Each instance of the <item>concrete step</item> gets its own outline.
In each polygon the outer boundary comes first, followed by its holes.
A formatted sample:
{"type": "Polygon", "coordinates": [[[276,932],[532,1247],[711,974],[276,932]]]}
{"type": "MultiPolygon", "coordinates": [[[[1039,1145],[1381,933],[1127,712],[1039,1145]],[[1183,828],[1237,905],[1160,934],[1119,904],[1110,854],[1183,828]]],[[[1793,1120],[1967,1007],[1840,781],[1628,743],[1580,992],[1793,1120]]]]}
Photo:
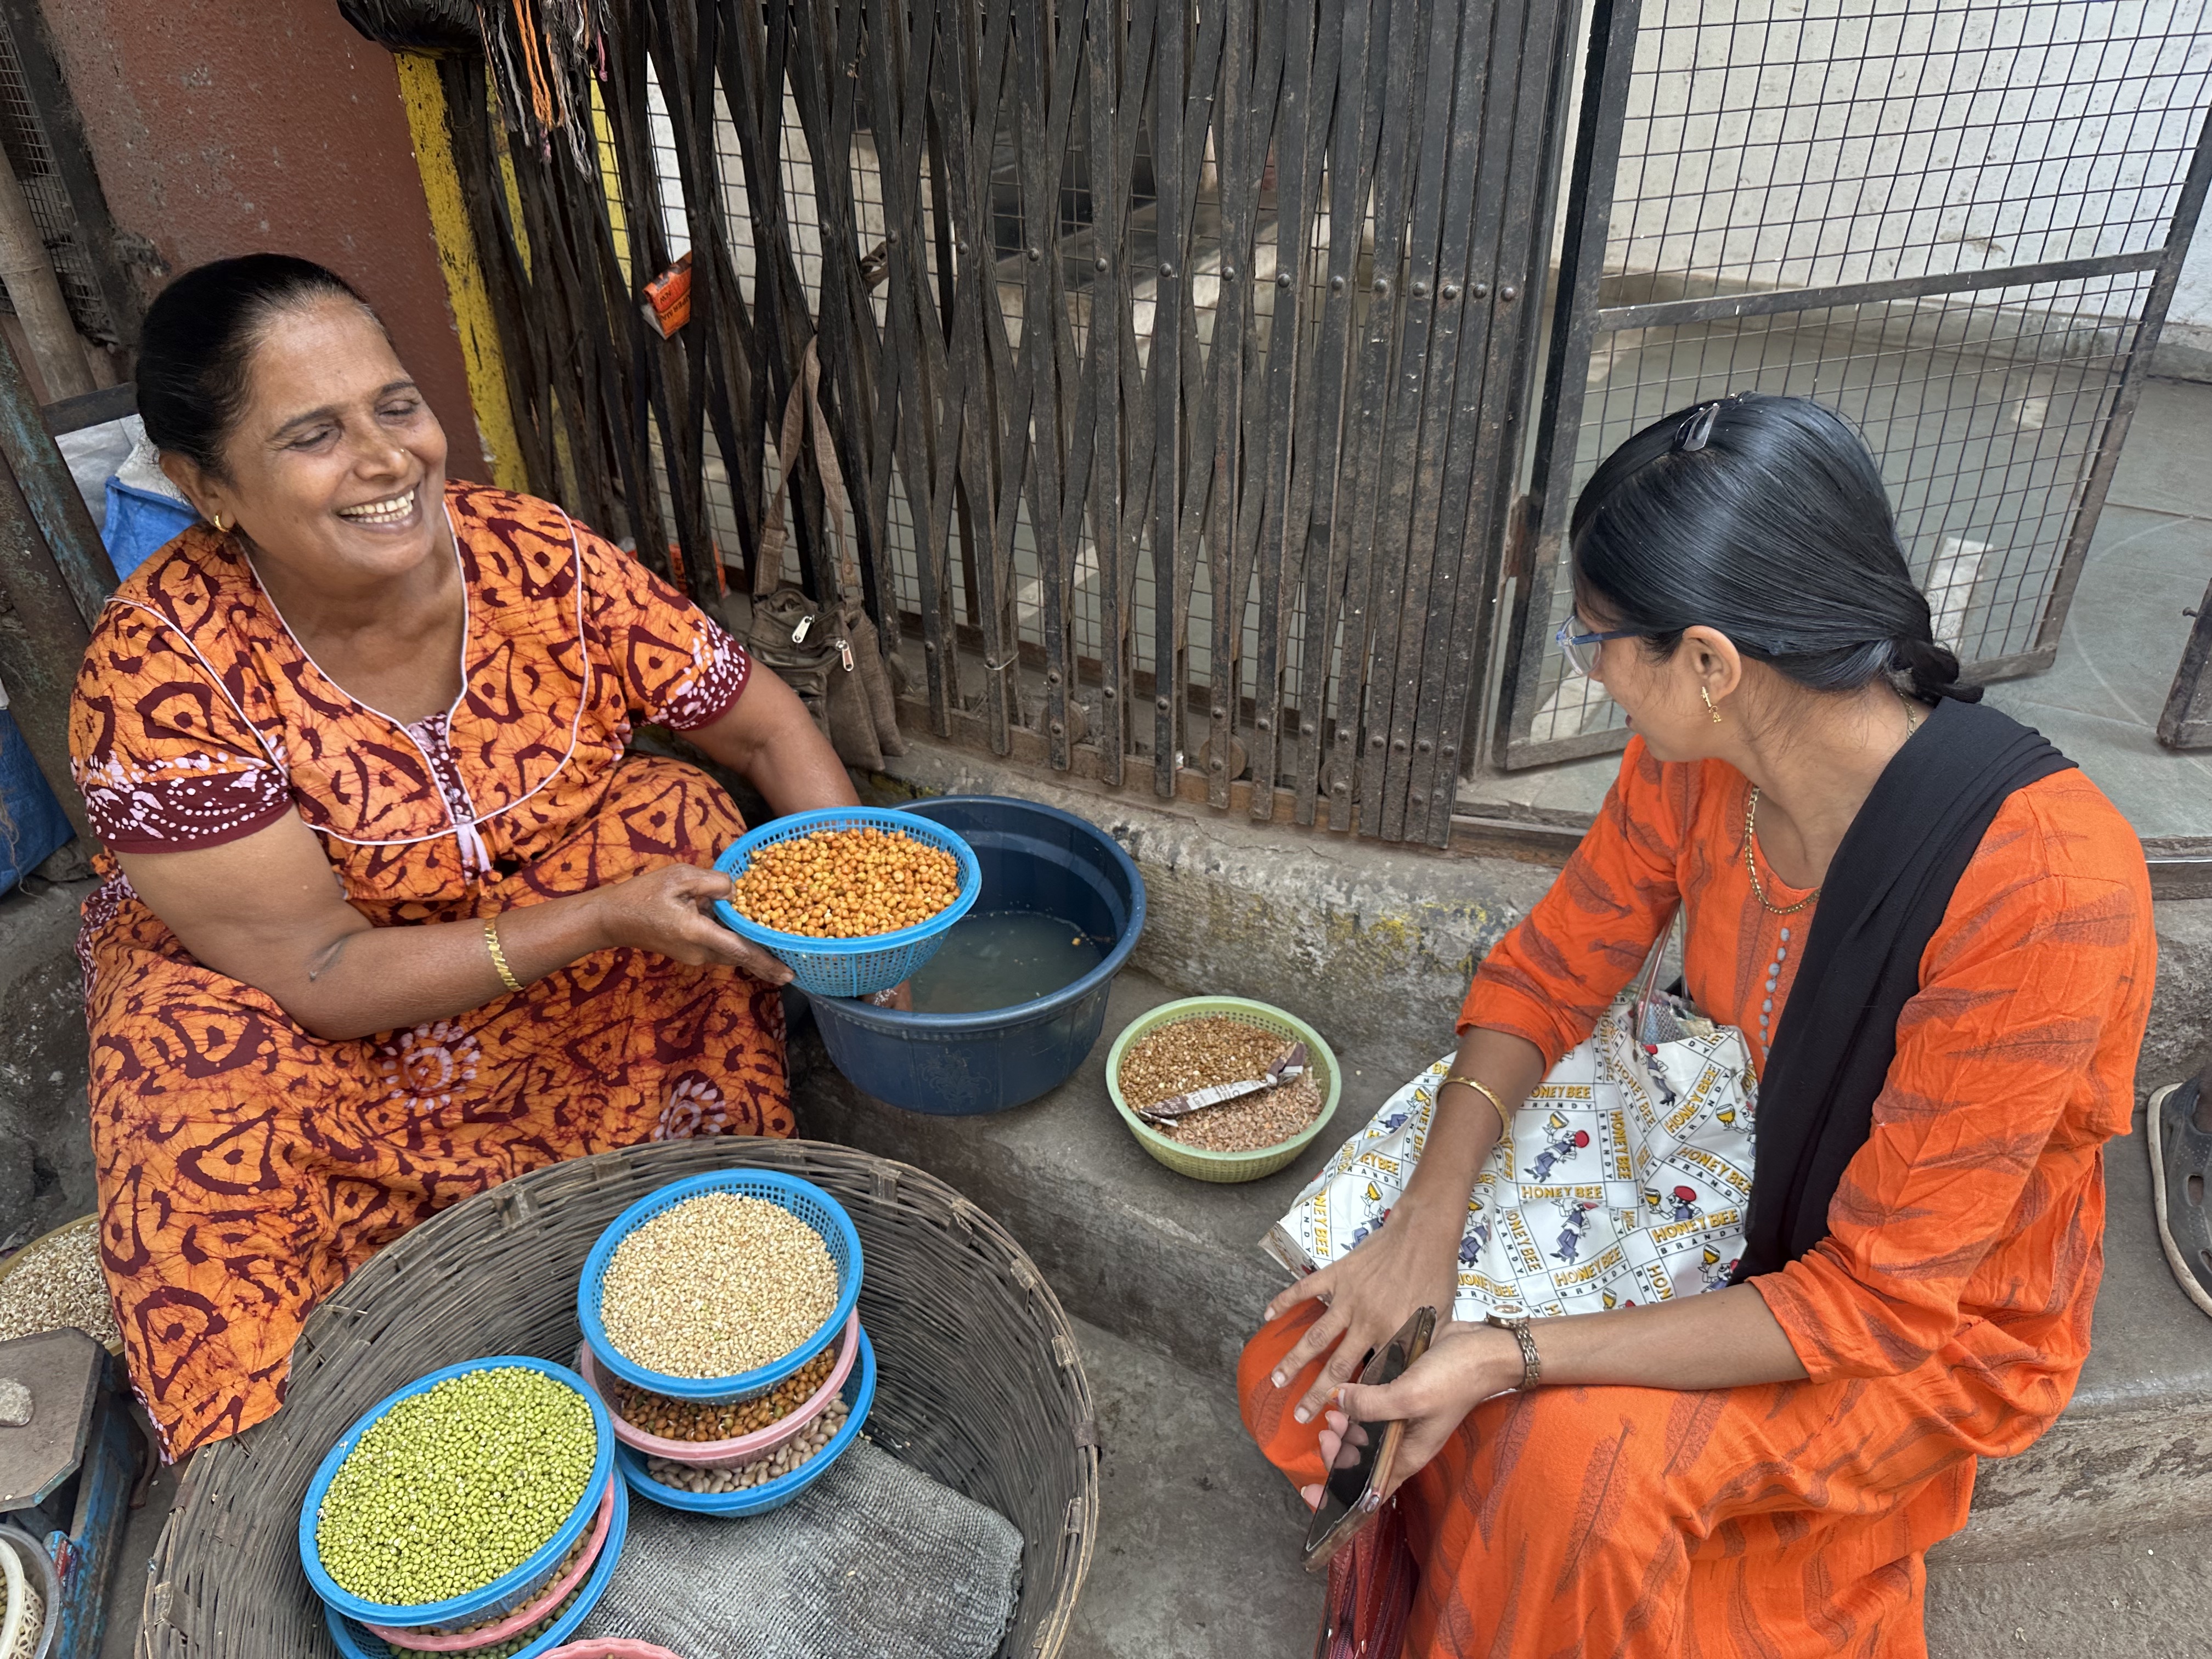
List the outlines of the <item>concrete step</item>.
{"type": "MultiPolygon", "coordinates": [[[[1115,1113],[1104,1085],[1105,1039],[1070,1081],[1039,1102],[994,1117],[939,1118],[907,1113],[863,1096],[836,1073],[811,1029],[793,1042],[794,1095],[802,1134],[853,1145],[931,1170],[997,1216],[1024,1243],[1075,1317],[1164,1356],[1213,1389],[1229,1390],[1237,1354],[1285,1275],[1256,1246],[1307,1179],[1431,1054],[1386,1041],[1344,1051],[1345,1092],[1331,1127],[1290,1170],[1245,1186],[1213,1187],[1175,1175],[1147,1157],[1115,1113]]],[[[2107,1271],[2096,1311],[2096,1346],[2071,1408],[2049,1434],[2020,1458],[1984,1465],[1971,1525],[1942,1548],[1944,1559],[1981,1563],[2033,1556],[2058,1547],[2212,1521],[2212,1450],[2205,1449],[2205,1404],[2212,1396],[2212,1327],[2173,1285],[2155,1243],[2143,1134],[2138,1130],[2109,1149],[2107,1271]]],[[[1107,1039],[1140,1013],[1181,993],[1140,972],[1125,971],[1114,988],[1105,1027],[1107,1039]]]]}
{"type": "Polygon", "coordinates": [[[1981,1562],[1931,1559],[1929,1571],[1927,1631],[1931,1659],[2199,1659],[2212,1650],[2212,1526],[2133,1534],[2109,1542],[2070,1546],[2007,1561],[1981,1562]]]}
{"type": "MultiPolygon", "coordinates": [[[[2108,1144],[2106,1154],[2107,1211],[2105,1273],[2095,1308],[2093,1348],[2069,1409],[2048,1434],[2019,1457],[1983,1464],[1969,1527],[1942,1547],[1945,1559],[1987,1562],[2041,1553],[2067,1544],[2119,1540],[2133,1534],[2212,1522],[2212,1322],[2183,1293],[2163,1258],[2155,1225],[2143,1108],[2138,1106],[2130,1135],[2108,1144]]],[[[2208,1627],[2203,1651],[2212,1651],[2212,1627],[2208,1627]]]]}
{"type": "Polygon", "coordinates": [[[1287,1171],[1244,1185],[1208,1185],[1170,1172],[1145,1152],[1114,1109],[1104,1083],[1104,1062],[1112,1036],[1140,1014],[1182,994],[1140,972],[1124,970],[1112,989],[1103,1038],[1073,1079],[1038,1102],[998,1115],[953,1119],[909,1113],[865,1097],[835,1071],[811,1025],[792,1042],[793,1093],[801,1135],[851,1145],[936,1172],[1008,1225],[1036,1260],[1072,1314],[1122,1337],[1146,1343],[1200,1375],[1227,1378],[1262,1309],[1286,1277],[1256,1244],[1338,1144],[1373,1114],[1407,1074],[1435,1057],[1339,1051],[1345,1085],[1333,1125],[1287,1171]]]}

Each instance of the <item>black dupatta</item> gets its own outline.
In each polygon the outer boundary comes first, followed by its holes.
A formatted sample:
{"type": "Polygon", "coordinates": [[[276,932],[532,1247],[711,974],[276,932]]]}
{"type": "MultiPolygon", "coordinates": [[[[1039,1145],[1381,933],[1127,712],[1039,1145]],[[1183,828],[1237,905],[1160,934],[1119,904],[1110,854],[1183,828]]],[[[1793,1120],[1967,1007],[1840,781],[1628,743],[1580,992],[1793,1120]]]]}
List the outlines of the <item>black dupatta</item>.
{"type": "Polygon", "coordinates": [[[1944,699],[1884,769],[1836,852],[1759,1089],[1756,1154],[1746,1244],[1735,1280],[1778,1270],[1826,1237],[1828,1208],[1846,1165],[1870,1136],[1872,1109],[1895,1054],[1898,1018],[1919,988],[1920,957],[1941,923],[1956,884],[2005,799],[2024,786],[2075,765],[2038,732],[1991,708],[1944,699]]]}

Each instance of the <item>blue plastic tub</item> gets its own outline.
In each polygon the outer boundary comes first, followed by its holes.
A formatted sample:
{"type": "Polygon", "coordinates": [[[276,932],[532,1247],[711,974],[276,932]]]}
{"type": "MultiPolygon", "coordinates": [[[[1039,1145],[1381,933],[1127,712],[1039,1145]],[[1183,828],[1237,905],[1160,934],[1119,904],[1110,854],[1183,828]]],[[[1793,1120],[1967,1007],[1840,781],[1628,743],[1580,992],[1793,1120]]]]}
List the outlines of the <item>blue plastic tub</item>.
{"type": "Polygon", "coordinates": [[[982,874],[979,908],[1048,914],[1114,943],[1097,968],[1057,992],[1010,1008],[975,1013],[909,1013],[849,999],[809,997],[830,1060],[848,1079],[871,1096],[912,1111],[945,1115],[982,1115],[1017,1107],[1052,1090],[1076,1071],[1101,1037],[1110,985],[1141,934],[1146,908],[1145,888],[1135,865],[1109,836],[1081,818],[1033,802],[992,796],[951,796],[917,802],[908,811],[954,830],[974,851],[982,874]]]}
{"type": "Polygon", "coordinates": [[[661,1188],[624,1211],[605,1230],[589,1254],[579,1279],[577,1301],[580,1325],[597,1365],[635,1387],[679,1400],[720,1403],[748,1401],[766,1393],[804,1367],[843,1331],[856,1304],[864,1269],[857,1231],[841,1205],[822,1188],[797,1177],[767,1170],[738,1168],[703,1173],[661,1188]],[[821,1236],[839,1274],[840,1297],[832,1313],[807,1340],[779,1359],[749,1371],[719,1378],[690,1378],[660,1373],[635,1363],[616,1351],[605,1331],[601,1313],[602,1280],[620,1240],[643,1223],[682,1202],[713,1191],[763,1200],[787,1209],[821,1236]]]}
{"type": "Polygon", "coordinates": [[[40,863],[71,839],[74,830],[9,710],[0,705],[0,894],[11,890],[40,863]]]}
{"type": "Polygon", "coordinates": [[[563,1366],[530,1356],[507,1355],[465,1361],[433,1372],[389,1395],[363,1415],[327,1453],[312,1479],[301,1509],[297,1540],[302,1565],[313,1589],[332,1613],[379,1626],[443,1633],[522,1607],[550,1583],[562,1562],[590,1528],[612,1474],[615,1440],[605,1406],[579,1374],[563,1366]],[[400,1607],[372,1602],[342,1589],[323,1567],[315,1540],[320,1504],[334,1475],[365,1431],[391,1407],[450,1378],[501,1366],[535,1370],[573,1389],[584,1399],[593,1417],[598,1443],[592,1470],[576,1507],[549,1540],[518,1565],[480,1589],[437,1602],[400,1607]]]}
{"type": "Polygon", "coordinates": [[[864,1328],[860,1330],[859,1359],[841,1393],[849,1407],[848,1419],[823,1449],[796,1469],[758,1486],[726,1493],[696,1493],[654,1480],[648,1472],[645,1455],[631,1446],[618,1444],[616,1461],[620,1477],[638,1495],[666,1507],[722,1516],[750,1516],[767,1512],[787,1504],[823,1474],[858,1437],[872,1408],[877,1382],[876,1359],[864,1328]]]}
{"type": "MultiPolygon", "coordinates": [[[[546,1630],[517,1651],[512,1659],[532,1659],[562,1644],[574,1633],[602,1599],[614,1573],[626,1536],[630,1494],[627,1482],[617,1480],[614,1506],[600,1553],[573,1600],[546,1630]]],[[[393,1650],[384,1639],[325,1603],[325,1623],[343,1659],[391,1659],[393,1650]]],[[[467,1650],[455,1653],[452,1659],[468,1659],[467,1650]]]]}
{"type": "Polygon", "coordinates": [[[743,875],[758,848],[823,831],[868,829],[899,833],[951,854],[960,866],[961,883],[954,902],[925,922],[895,932],[850,939],[816,938],[765,927],[745,918],[726,900],[715,901],[714,911],[724,925],[766,950],[793,969],[794,985],[811,995],[859,998],[897,985],[935,955],[952,926],[975,903],[981,880],[976,858],[958,835],[910,812],[857,807],[814,810],[776,819],[748,833],[715,860],[715,868],[734,878],[743,875]]]}

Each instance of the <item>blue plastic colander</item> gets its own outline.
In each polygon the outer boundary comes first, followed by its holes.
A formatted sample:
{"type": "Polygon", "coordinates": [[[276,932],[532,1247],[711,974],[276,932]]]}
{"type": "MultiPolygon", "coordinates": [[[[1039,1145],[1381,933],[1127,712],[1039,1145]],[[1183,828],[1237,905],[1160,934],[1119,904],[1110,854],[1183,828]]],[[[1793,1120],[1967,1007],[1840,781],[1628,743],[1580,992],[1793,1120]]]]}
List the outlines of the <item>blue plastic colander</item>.
{"type": "Polygon", "coordinates": [[[604,1404],[580,1375],[567,1368],[532,1356],[508,1355],[469,1360],[436,1370],[389,1395],[362,1417],[327,1453],[309,1483],[298,1523],[298,1547],[302,1565],[315,1592],[335,1613],[368,1623],[444,1633],[520,1608],[550,1585],[571,1548],[584,1536],[598,1511],[607,1481],[614,1478],[612,1428],[604,1404]],[[316,1537],[322,1501],[331,1482],[364,1433],[393,1406],[451,1378],[495,1367],[534,1370],[574,1389],[587,1405],[594,1422],[598,1451],[585,1492],[556,1533],[526,1560],[480,1589],[434,1603],[387,1607],[343,1590],[323,1567],[316,1537]]]}
{"type": "Polygon", "coordinates": [[[757,849],[822,831],[871,829],[896,833],[951,854],[960,865],[961,882],[955,901],[927,921],[896,932],[851,939],[821,939],[763,927],[742,915],[726,900],[715,902],[715,912],[725,925],[791,967],[797,988],[814,996],[856,998],[889,988],[908,979],[934,955],[952,927],[971,908],[981,890],[981,867],[964,838],[945,826],[908,812],[854,806],[816,810],[777,819],[743,836],[715,860],[715,867],[735,878],[744,873],[757,849]]]}
{"type": "MultiPolygon", "coordinates": [[[[579,1589],[550,1626],[514,1653],[514,1659],[533,1659],[556,1648],[571,1638],[603,1598],[616,1570],[626,1537],[629,1512],[629,1483],[617,1480],[615,1504],[608,1531],[599,1557],[579,1589]]],[[[326,1603],[325,1607],[326,1626],[343,1659],[392,1659],[392,1647],[383,1639],[326,1603]]],[[[469,1659],[468,1650],[459,1650],[453,1659],[469,1659]]]]}
{"type": "Polygon", "coordinates": [[[745,1401],[766,1394],[811,1361],[843,1330],[857,1303],[862,1276],[861,1245],[850,1218],[833,1197],[809,1182],[778,1172],[742,1168],[706,1172],[661,1188],[619,1214],[593,1245],[579,1279],[578,1319],[596,1364],[635,1387],[679,1400],[721,1403],[745,1401]],[[835,1308],[813,1334],[790,1352],[766,1364],[731,1376],[702,1379],[659,1373],[618,1353],[607,1334],[602,1317],[603,1280],[616,1248],[630,1231],[675,1206],[708,1193],[729,1193],[775,1203],[787,1210],[821,1236],[839,1276],[840,1294],[835,1308]]]}

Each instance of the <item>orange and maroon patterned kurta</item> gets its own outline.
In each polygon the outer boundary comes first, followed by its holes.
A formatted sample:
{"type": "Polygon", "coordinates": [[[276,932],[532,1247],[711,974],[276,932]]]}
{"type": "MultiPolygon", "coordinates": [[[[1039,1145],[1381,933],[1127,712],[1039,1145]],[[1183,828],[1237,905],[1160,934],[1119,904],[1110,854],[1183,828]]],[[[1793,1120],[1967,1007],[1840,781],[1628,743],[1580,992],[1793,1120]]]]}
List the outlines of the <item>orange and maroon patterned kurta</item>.
{"type": "MultiPolygon", "coordinates": [[[[1408,1646],[1419,1656],[1587,1655],[1906,1658],[1922,1655],[1923,1552],[1966,1522],[1977,1458],[2020,1452],[2058,1416],[2086,1358],[2102,1260],[2102,1143],[2128,1130],[2156,961],[2147,871],[2131,828],[2081,773],[2066,770],[2021,789],[1999,809],[1925,951],[1868,1141],[1847,1168],[1829,1211],[1829,1237],[1779,1273],[1752,1279],[1809,1376],[1807,1382],[1692,1393],[1626,1387],[1553,1388],[1485,1402],[1403,1492],[1408,1538],[1422,1571],[1408,1646]]],[[[1686,979],[1698,1008],[1742,1030],[1762,1065],[1814,911],[1776,916],[1755,897],[1743,858],[1747,780],[1723,763],[1662,765],[1635,739],[1598,818],[1548,894],[1477,970],[1462,1023],[1523,1036],[1555,1065],[1631,979],[1679,903],[1686,914],[1686,979]]],[[[1267,1455],[1303,1484],[1322,1479],[1317,1431],[1289,1416],[1319,1367],[1277,1391],[1268,1376],[1317,1312],[1309,1303],[1255,1336],[1239,1370],[1245,1419],[1267,1455]]],[[[1781,907],[1810,897],[1761,868],[1765,891],[1781,907]]],[[[1790,1109],[1766,1097],[1762,1117],[1790,1109]]]]}
{"type": "MultiPolygon", "coordinates": [[[[103,853],[82,931],[104,1254],[133,1376],[173,1457],[266,1418],[282,1403],[289,1353],[309,1311],[374,1251],[454,1200],[544,1164],[656,1138],[720,1133],[791,1133],[779,994],[744,975],[627,949],[599,952],[486,1006],[408,1030],[334,1042],[306,1033],[266,994],[198,965],[103,853]]],[[[261,590],[236,538],[197,526],[170,544],[111,599],[91,641],[73,704],[72,759],[94,826],[111,850],[149,854],[220,845],[297,811],[320,839],[350,902],[378,926],[471,920],[605,884],[672,861],[708,862],[744,829],[727,794],[694,767],[624,751],[636,721],[691,730],[720,717],[741,696],[750,663],[717,626],[622,552],[540,501],[457,483],[446,495],[467,603],[461,694],[449,710],[407,726],[356,702],[321,673],[261,590]]]]}

